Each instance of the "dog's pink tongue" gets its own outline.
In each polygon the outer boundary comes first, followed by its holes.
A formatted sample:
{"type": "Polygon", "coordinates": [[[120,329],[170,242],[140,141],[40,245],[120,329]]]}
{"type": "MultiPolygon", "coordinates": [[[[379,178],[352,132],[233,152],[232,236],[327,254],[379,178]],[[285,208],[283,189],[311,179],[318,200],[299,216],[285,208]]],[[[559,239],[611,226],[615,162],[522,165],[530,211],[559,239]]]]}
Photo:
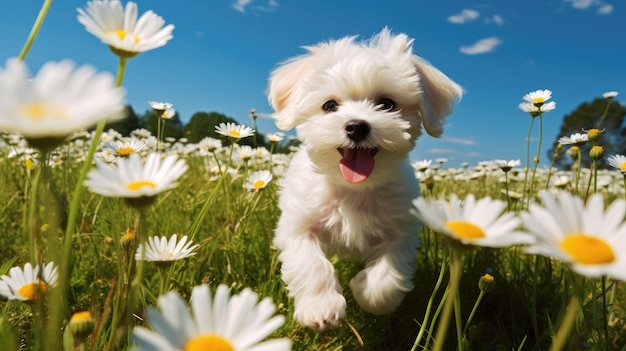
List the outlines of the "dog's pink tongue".
{"type": "Polygon", "coordinates": [[[371,150],[367,149],[357,149],[345,148],[344,150],[343,157],[340,162],[340,171],[345,180],[354,184],[365,181],[371,173],[374,167],[375,161],[371,154],[371,150]]]}

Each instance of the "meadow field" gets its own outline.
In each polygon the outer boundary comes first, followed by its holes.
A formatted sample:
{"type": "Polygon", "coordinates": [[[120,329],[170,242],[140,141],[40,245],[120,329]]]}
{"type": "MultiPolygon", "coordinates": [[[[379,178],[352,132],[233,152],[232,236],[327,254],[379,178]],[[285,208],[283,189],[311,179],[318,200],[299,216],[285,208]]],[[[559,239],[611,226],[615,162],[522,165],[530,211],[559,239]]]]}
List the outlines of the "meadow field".
{"type": "MultiPolygon", "coordinates": [[[[172,290],[188,301],[193,287],[204,283],[212,290],[224,283],[234,295],[249,287],[261,298],[270,298],[286,322],[269,336],[293,341],[292,350],[387,350],[432,349],[450,281],[450,258],[455,246],[427,226],[415,229],[423,244],[418,252],[415,288],[396,312],[388,316],[374,316],[361,311],[351,295],[348,282],[359,269],[359,263],[334,260],[349,305],[347,324],[321,334],[301,327],[291,318],[293,307],[280,276],[280,264],[272,244],[273,230],[278,217],[277,188],[282,173],[289,162],[290,154],[275,154],[264,148],[254,149],[209,138],[195,145],[179,141],[162,141],[144,130],[139,130],[126,138],[112,131],[102,133],[96,151],[97,166],[90,167],[90,173],[113,164],[131,161],[129,154],[172,156],[189,167],[175,182],[177,186],[153,196],[151,204],[138,204],[123,196],[104,196],[85,189],[81,196],[67,255],[64,246],[72,197],[94,133],[82,133],[43,157],[19,136],[5,134],[6,145],[1,152],[2,193],[2,235],[0,239],[1,273],[5,279],[12,267],[22,267],[26,264],[69,263],[69,281],[62,297],[54,295],[61,279],[46,282],[51,286],[28,292],[11,291],[21,298],[0,299],[3,343],[30,350],[51,349],[62,342],[62,331],[49,329],[53,322],[68,330],[73,314],[90,317],[84,343],[64,341],[66,351],[84,345],[82,349],[99,350],[131,349],[133,326],[149,326],[145,308],[156,305],[158,297],[172,290]],[[174,234],[187,237],[194,245],[186,256],[179,247],[152,245],[156,256],[136,257],[137,246],[153,236],[170,238],[174,234]],[[271,178],[257,178],[262,171],[270,171],[271,178]],[[141,281],[133,285],[141,265],[141,281]]],[[[499,248],[479,247],[465,253],[455,314],[442,349],[457,349],[457,324],[466,350],[545,350],[551,346],[572,297],[578,295],[580,304],[566,344],[569,350],[618,350],[626,343],[623,317],[626,297],[619,281],[601,274],[587,278],[575,273],[558,259],[524,253],[522,244],[499,248]],[[494,286],[481,290],[479,283],[486,275],[494,286]]],[[[493,198],[505,205],[504,213],[518,214],[539,199],[520,196],[528,174],[523,167],[513,167],[505,174],[502,161],[488,161],[460,168],[447,168],[443,159],[414,162],[416,175],[421,181],[423,198],[430,199],[453,195],[463,199],[471,193],[476,199],[493,198]],[[506,187],[512,195],[505,196],[506,187]]],[[[609,203],[623,200],[623,174],[618,170],[599,171],[596,176],[585,167],[580,172],[536,170],[533,191],[580,193],[582,199],[589,185],[609,203]]]]}

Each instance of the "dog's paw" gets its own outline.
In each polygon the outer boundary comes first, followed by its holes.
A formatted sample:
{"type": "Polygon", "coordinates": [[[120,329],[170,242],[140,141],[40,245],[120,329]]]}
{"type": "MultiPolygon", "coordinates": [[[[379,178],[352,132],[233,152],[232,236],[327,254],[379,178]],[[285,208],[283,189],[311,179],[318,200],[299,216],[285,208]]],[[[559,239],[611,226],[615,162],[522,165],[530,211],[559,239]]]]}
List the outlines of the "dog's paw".
{"type": "Polygon", "coordinates": [[[321,295],[311,296],[301,298],[296,303],[294,316],[300,324],[316,331],[323,331],[327,329],[337,327],[346,317],[345,313],[347,304],[345,298],[339,293],[333,291],[321,295]]]}
{"type": "Polygon", "coordinates": [[[406,292],[412,290],[412,284],[401,281],[388,275],[384,276],[378,276],[371,270],[366,269],[360,272],[351,280],[350,285],[355,299],[364,311],[378,315],[384,315],[393,312],[401,303],[404,298],[406,292]]]}

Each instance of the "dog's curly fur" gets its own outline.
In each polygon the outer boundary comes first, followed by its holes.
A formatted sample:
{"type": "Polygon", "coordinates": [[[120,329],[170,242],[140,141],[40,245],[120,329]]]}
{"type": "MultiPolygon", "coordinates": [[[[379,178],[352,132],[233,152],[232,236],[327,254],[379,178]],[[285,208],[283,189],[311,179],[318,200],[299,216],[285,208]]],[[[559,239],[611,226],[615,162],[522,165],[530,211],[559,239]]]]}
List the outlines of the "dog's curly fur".
{"type": "Polygon", "coordinates": [[[267,97],[275,110],[274,117],[279,128],[287,130],[295,127],[302,144],[282,180],[279,204],[282,213],[276,229],[274,242],[280,251],[283,278],[295,304],[295,318],[302,325],[320,331],[337,325],[345,318],[346,302],[332,264],[327,257],[334,254],[364,262],[364,268],[349,282],[355,299],[364,310],[374,314],[387,314],[395,310],[402,301],[406,292],[413,289],[419,222],[409,211],[413,207],[411,201],[419,196],[419,186],[408,158],[423,127],[429,135],[440,136],[445,117],[449,115],[462,94],[462,88],[426,61],[412,53],[412,41],[404,34],[393,34],[386,28],[369,40],[360,42],[353,36],[308,47],[306,54],[291,59],[282,64],[271,74],[267,97]]]}

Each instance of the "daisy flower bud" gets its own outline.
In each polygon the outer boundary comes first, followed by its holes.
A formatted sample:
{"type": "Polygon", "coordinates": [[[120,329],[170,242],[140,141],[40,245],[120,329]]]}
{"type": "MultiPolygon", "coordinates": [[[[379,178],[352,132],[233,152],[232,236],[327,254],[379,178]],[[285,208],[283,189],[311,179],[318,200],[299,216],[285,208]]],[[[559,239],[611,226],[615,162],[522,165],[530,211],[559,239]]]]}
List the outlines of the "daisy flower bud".
{"type": "Polygon", "coordinates": [[[594,160],[598,160],[603,158],[604,152],[603,147],[599,145],[596,145],[592,147],[589,153],[591,159],[594,160]]]}
{"type": "Polygon", "coordinates": [[[495,288],[495,279],[492,275],[488,274],[484,274],[486,275],[481,276],[479,280],[478,285],[480,290],[485,293],[489,293],[491,291],[495,288]]]}
{"type": "Polygon", "coordinates": [[[88,311],[81,311],[73,314],[69,322],[69,327],[72,334],[76,340],[83,341],[91,334],[94,329],[95,325],[95,321],[90,312],[88,311]]]}

